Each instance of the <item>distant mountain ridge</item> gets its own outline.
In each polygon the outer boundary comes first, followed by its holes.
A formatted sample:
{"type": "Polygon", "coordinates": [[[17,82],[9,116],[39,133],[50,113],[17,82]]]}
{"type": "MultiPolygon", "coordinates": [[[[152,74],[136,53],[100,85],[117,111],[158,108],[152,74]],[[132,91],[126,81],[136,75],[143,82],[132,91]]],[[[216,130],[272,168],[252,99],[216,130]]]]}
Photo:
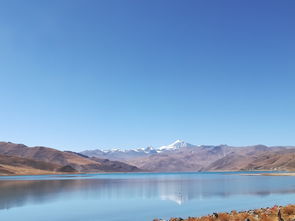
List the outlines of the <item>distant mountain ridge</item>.
{"type": "Polygon", "coordinates": [[[17,144],[9,142],[0,142],[0,174],[27,174],[73,172],[135,172],[142,171],[135,166],[123,162],[115,161],[93,157],[89,157],[81,154],[70,151],[61,151],[51,148],[38,146],[36,147],[28,147],[22,144],[17,144]]]}
{"type": "Polygon", "coordinates": [[[149,147],[143,148],[129,149],[125,149],[115,148],[107,150],[103,149],[87,150],[80,152],[82,154],[87,156],[96,157],[102,157],[110,159],[123,160],[127,160],[131,158],[137,158],[161,153],[163,152],[176,150],[185,147],[194,147],[194,145],[185,142],[181,140],[176,140],[176,141],[168,145],[162,146],[158,148],[149,147]]]}
{"type": "Polygon", "coordinates": [[[225,145],[220,145],[216,146],[212,145],[194,145],[181,140],[176,140],[176,141],[168,145],[157,148],[142,148],[126,150],[122,150],[118,149],[105,151],[106,150],[92,150],[83,151],[80,153],[88,156],[106,158],[112,160],[119,160],[138,167],[144,170],[153,171],[169,172],[182,171],[213,171],[236,170],[295,170],[295,147],[291,146],[278,146],[270,147],[263,145],[259,145],[240,147],[236,147],[225,145]]]}
{"type": "Polygon", "coordinates": [[[118,149],[106,150],[88,150],[78,153],[71,151],[62,151],[51,148],[39,146],[35,147],[28,147],[22,144],[17,144],[9,142],[0,142],[0,175],[27,174],[44,174],[76,172],[137,172],[141,171],[160,172],[203,171],[230,171],[253,170],[295,170],[295,147],[289,146],[278,146],[270,147],[263,145],[258,145],[241,147],[237,147],[225,145],[194,145],[181,140],[178,140],[168,145],[161,146],[157,148],[150,147],[125,150],[118,149]]]}

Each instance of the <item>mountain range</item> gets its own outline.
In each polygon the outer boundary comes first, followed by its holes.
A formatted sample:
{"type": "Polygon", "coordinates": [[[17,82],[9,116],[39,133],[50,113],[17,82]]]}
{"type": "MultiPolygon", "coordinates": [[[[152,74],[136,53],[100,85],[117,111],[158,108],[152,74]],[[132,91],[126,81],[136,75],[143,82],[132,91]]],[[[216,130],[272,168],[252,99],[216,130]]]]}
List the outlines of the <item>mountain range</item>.
{"type": "Polygon", "coordinates": [[[144,170],[151,171],[171,172],[180,171],[222,171],[259,170],[295,170],[295,147],[291,146],[273,146],[257,145],[241,147],[237,147],[225,145],[194,145],[181,140],[177,140],[171,144],[157,148],[150,147],[126,150],[117,149],[107,150],[89,150],[83,151],[80,153],[88,156],[106,158],[113,160],[119,160],[144,170]]]}
{"type": "Polygon", "coordinates": [[[230,171],[253,170],[295,170],[295,147],[291,146],[272,146],[258,145],[239,147],[224,145],[194,145],[181,140],[177,140],[171,144],[155,148],[151,147],[131,149],[114,149],[106,150],[102,149],[90,150],[86,150],[79,153],[71,151],[62,151],[52,148],[39,146],[35,147],[29,147],[25,145],[8,142],[0,142],[0,175],[40,174],[71,173],[110,172],[139,172],[143,171],[152,172],[172,172],[195,171],[230,171]]]}
{"type": "Polygon", "coordinates": [[[191,147],[195,146],[181,140],[177,140],[174,142],[166,146],[162,146],[158,148],[148,147],[144,148],[128,149],[124,149],[116,148],[107,150],[103,149],[87,150],[81,152],[81,154],[88,156],[106,158],[116,160],[123,160],[123,161],[137,158],[144,157],[157,154],[168,151],[173,151],[186,147],[191,147]]]}
{"type": "Polygon", "coordinates": [[[0,174],[4,175],[21,174],[44,174],[76,172],[136,172],[141,170],[136,167],[123,162],[113,161],[106,159],[102,159],[94,157],[90,157],[77,153],[69,151],[61,151],[51,148],[39,146],[35,147],[29,147],[22,144],[17,144],[9,142],[0,142],[0,174]]]}

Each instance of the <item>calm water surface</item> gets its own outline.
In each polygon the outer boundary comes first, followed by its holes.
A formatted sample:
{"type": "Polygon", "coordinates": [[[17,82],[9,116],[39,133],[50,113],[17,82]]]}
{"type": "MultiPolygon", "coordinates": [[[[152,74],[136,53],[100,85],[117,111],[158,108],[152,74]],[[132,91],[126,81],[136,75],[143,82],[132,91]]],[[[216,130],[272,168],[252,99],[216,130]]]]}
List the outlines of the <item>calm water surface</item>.
{"type": "Polygon", "coordinates": [[[290,203],[295,203],[295,177],[281,176],[243,176],[238,173],[173,173],[165,174],[161,173],[151,174],[142,173],[138,174],[95,174],[73,175],[0,177],[0,221],[17,221],[21,220],[36,221],[133,221],[150,221],[154,218],[161,218],[197,216],[204,215],[217,211],[241,210],[269,206],[276,204],[284,205],[290,203]]]}

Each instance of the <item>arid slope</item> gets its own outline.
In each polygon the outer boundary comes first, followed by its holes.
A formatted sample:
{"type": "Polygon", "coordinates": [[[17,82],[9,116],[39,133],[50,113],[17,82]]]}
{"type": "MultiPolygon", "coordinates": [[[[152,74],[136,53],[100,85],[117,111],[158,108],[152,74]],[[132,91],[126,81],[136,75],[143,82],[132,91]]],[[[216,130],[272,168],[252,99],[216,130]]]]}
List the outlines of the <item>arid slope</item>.
{"type": "Polygon", "coordinates": [[[126,163],[116,161],[112,161],[104,159],[92,158],[73,152],[65,151],[60,151],[52,148],[42,147],[28,147],[22,144],[16,144],[9,142],[0,142],[0,174],[4,175],[7,174],[28,174],[45,173],[68,172],[133,172],[140,171],[137,167],[129,165],[126,163]]]}

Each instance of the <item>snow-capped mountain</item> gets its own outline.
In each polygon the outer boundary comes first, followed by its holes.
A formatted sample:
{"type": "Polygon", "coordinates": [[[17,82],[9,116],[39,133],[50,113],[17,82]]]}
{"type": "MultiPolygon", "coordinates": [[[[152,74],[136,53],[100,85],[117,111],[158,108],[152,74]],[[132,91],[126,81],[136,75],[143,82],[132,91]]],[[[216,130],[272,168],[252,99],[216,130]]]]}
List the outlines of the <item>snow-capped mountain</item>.
{"type": "MultiPolygon", "coordinates": [[[[177,139],[176,141],[168,145],[161,146],[157,148],[150,147],[125,150],[127,149],[96,150],[84,151],[81,154],[102,159],[108,159],[114,161],[122,161],[127,164],[135,166],[145,171],[177,172],[182,171],[213,171],[236,170],[294,170],[294,162],[295,147],[277,146],[271,147],[259,145],[240,147],[224,145],[193,145],[177,139]]],[[[169,194],[164,194],[166,199],[172,199],[169,194]]],[[[181,202],[179,200],[174,201],[181,202]]]]}
{"type": "Polygon", "coordinates": [[[146,148],[126,149],[122,149],[116,148],[107,150],[101,149],[91,150],[87,150],[80,153],[89,157],[93,157],[104,158],[108,159],[119,160],[123,161],[127,160],[131,158],[136,158],[157,154],[157,150],[152,147],[148,147],[146,148]]]}
{"type": "Polygon", "coordinates": [[[158,152],[166,151],[175,150],[186,147],[189,147],[194,146],[190,144],[185,142],[185,141],[180,140],[176,140],[176,141],[166,146],[162,146],[157,149],[158,152]]]}
{"type": "Polygon", "coordinates": [[[193,147],[194,145],[187,143],[184,141],[180,140],[176,140],[176,141],[168,145],[157,148],[149,147],[143,148],[129,149],[125,149],[115,148],[107,150],[101,149],[91,150],[87,150],[80,153],[82,154],[91,157],[95,157],[111,159],[116,160],[127,160],[131,158],[134,158],[148,156],[168,151],[177,150],[181,148],[189,147],[193,147]]]}
{"type": "Polygon", "coordinates": [[[143,148],[129,149],[125,149],[115,148],[108,150],[101,150],[102,152],[107,153],[121,152],[122,153],[130,153],[134,152],[139,153],[147,153],[145,154],[155,153],[158,151],[152,147],[145,147],[147,148],[143,148]]]}

